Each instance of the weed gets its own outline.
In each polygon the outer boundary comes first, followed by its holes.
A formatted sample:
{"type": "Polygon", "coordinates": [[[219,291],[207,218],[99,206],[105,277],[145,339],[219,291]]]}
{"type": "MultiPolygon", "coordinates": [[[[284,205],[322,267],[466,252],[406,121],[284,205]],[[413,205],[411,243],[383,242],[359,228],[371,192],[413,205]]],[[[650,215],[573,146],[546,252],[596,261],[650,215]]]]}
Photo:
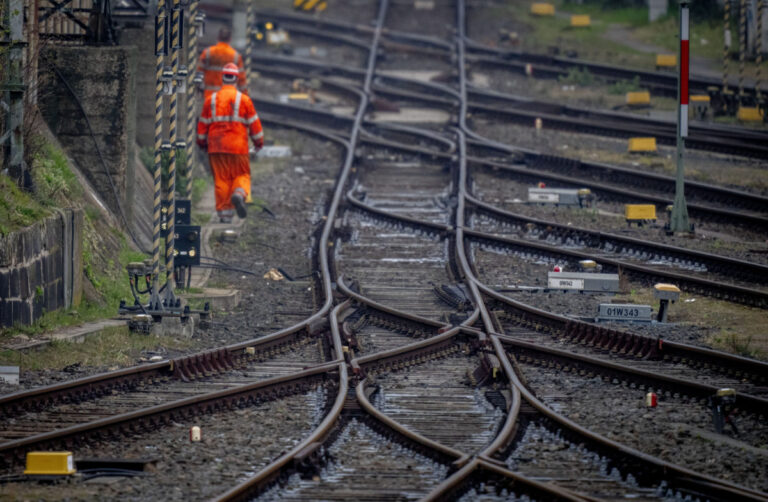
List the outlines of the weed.
{"type": "Polygon", "coordinates": [[[203,195],[208,187],[208,183],[206,179],[196,178],[192,182],[192,186],[191,195],[192,207],[197,206],[202,199],[203,195]]]}
{"type": "Polygon", "coordinates": [[[621,80],[616,82],[608,87],[608,92],[611,94],[615,94],[619,95],[624,94],[631,92],[640,91],[641,89],[639,76],[635,76],[632,80],[621,80]]]}
{"type": "Polygon", "coordinates": [[[28,226],[45,217],[51,213],[47,208],[34,199],[31,194],[20,189],[13,179],[6,175],[0,173],[0,235],[5,235],[26,226],[28,226]]]}
{"type": "Polygon", "coordinates": [[[589,87],[594,83],[594,77],[588,69],[584,68],[570,68],[567,75],[558,77],[559,82],[563,84],[570,84],[589,87]]]}
{"type": "Polygon", "coordinates": [[[51,145],[46,143],[35,157],[32,170],[37,199],[43,204],[48,206],[61,205],[82,195],[83,191],[76,176],[69,168],[67,159],[61,151],[51,145]]]}

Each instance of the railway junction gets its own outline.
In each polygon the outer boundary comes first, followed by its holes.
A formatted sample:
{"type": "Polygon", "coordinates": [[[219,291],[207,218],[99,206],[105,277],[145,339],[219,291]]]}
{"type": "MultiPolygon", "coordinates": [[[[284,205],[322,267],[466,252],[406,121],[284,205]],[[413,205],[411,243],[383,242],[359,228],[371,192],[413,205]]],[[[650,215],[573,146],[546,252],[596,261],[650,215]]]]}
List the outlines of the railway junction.
{"type": "Polygon", "coordinates": [[[261,2],[180,0],[3,0],[3,161],[0,229],[0,500],[569,500],[768,501],[768,135],[764,78],[768,20],[764,1],[536,2],[481,0],[267,0],[261,2]],[[215,196],[207,148],[224,92],[205,70],[220,71],[204,51],[220,39],[240,50],[228,77],[253,102],[264,137],[247,108],[226,113],[226,123],[249,132],[251,183],[246,217],[238,199],[234,219],[215,196]]]}

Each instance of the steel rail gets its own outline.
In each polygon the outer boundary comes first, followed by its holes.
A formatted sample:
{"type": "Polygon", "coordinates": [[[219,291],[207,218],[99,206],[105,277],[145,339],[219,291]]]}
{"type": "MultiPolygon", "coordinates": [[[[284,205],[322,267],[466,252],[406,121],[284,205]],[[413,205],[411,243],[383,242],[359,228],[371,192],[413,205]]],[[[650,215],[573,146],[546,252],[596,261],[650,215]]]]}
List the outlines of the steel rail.
{"type": "MultiPolygon", "coordinates": [[[[705,366],[713,364],[733,374],[740,374],[758,383],[768,381],[768,363],[707,349],[615,330],[541,310],[503,295],[486,286],[480,285],[481,292],[514,308],[522,313],[520,320],[537,331],[544,329],[552,329],[578,340],[590,340],[609,350],[620,351],[629,355],[669,357],[675,360],[681,360],[705,366]]],[[[373,208],[358,200],[348,194],[348,200],[355,207],[399,224],[416,226],[418,228],[433,228],[437,231],[448,232],[455,228],[449,225],[442,225],[393,214],[377,208],[373,208]]],[[[478,235],[503,240],[502,238],[466,229],[470,239],[478,235]]]]}
{"type": "Polygon", "coordinates": [[[138,424],[142,427],[157,427],[161,422],[165,423],[177,414],[199,410],[210,412],[223,407],[232,407],[244,402],[280,396],[280,390],[285,387],[294,391],[300,390],[299,381],[305,386],[307,379],[316,380],[338,366],[326,364],[287,376],[275,377],[251,384],[240,385],[232,388],[200,395],[154,406],[56,430],[34,435],[0,444],[0,455],[6,458],[14,457],[18,460],[22,458],[23,454],[33,448],[47,447],[60,444],[71,445],[75,438],[88,437],[100,432],[108,431],[133,430],[138,424]]]}
{"type": "MultiPolygon", "coordinates": [[[[332,230],[354,159],[354,147],[357,143],[360,132],[360,127],[367,108],[373,74],[377,53],[377,48],[385,15],[388,7],[388,0],[381,0],[376,20],[376,29],[373,34],[368,60],[366,76],[350,133],[350,137],[343,164],[336,183],[333,197],[329,206],[319,246],[319,258],[323,273],[323,283],[328,306],[333,302],[331,278],[328,252],[332,230]]],[[[340,390],[331,413],[327,415],[319,428],[310,437],[295,448],[270,464],[244,483],[239,484],[216,499],[220,501],[228,501],[247,500],[254,493],[263,487],[266,480],[275,478],[290,461],[305,448],[326,436],[337,423],[345,402],[348,388],[348,377],[346,364],[340,364],[340,390]]],[[[343,356],[338,328],[335,318],[342,305],[338,305],[331,313],[331,327],[336,353],[343,356]]]]}
{"type": "MultiPolygon", "coordinates": [[[[160,378],[172,378],[188,379],[234,368],[238,361],[243,355],[243,349],[252,347],[258,350],[265,350],[290,343],[290,337],[306,330],[309,335],[316,334],[323,325],[323,319],[331,308],[332,300],[329,290],[325,288],[326,298],[325,304],[313,315],[291,326],[266,336],[248,340],[227,346],[165,361],[127,368],[0,396],[0,416],[10,416],[27,411],[37,410],[63,402],[75,401],[107,394],[114,389],[134,387],[142,382],[160,378]]],[[[349,150],[348,143],[335,135],[320,131],[308,125],[274,118],[266,114],[261,114],[262,120],[268,124],[287,126],[336,143],[349,150]]]]}
{"type": "MultiPolygon", "coordinates": [[[[642,88],[652,91],[654,95],[662,95],[668,97],[675,97],[677,88],[676,74],[620,67],[572,58],[566,58],[492,48],[466,38],[467,45],[473,53],[469,60],[475,65],[488,66],[515,71],[525,75],[526,65],[531,65],[534,75],[538,77],[555,78],[566,76],[571,69],[584,69],[608,83],[628,81],[638,78],[642,88]]],[[[721,82],[701,76],[690,77],[690,93],[708,94],[708,87],[721,87],[721,82]]],[[[748,94],[754,96],[755,87],[745,88],[748,94]]]]}
{"type": "MultiPolygon", "coordinates": [[[[468,142],[476,150],[503,155],[531,166],[524,169],[476,156],[469,156],[470,163],[479,163],[503,170],[509,173],[582,187],[587,187],[610,199],[634,202],[651,202],[663,208],[670,204],[675,180],[669,176],[653,173],[646,173],[628,168],[552,155],[544,154],[533,150],[505,145],[482,137],[471,132],[467,133],[474,138],[468,142]],[[626,184],[668,194],[670,198],[619,187],[626,184]],[[592,181],[596,174],[615,185],[592,181]],[[579,175],[570,177],[559,172],[579,175]]],[[[768,230],[768,216],[763,215],[768,207],[768,197],[700,182],[688,181],[685,186],[689,197],[693,201],[688,204],[691,215],[705,220],[724,221],[759,230],[768,230]],[[711,202],[744,208],[752,213],[711,206],[711,202]]],[[[426,84],[406,80],[407,85],[420,85],[432,92],[441,92],[448,96],[454,96],[450,89],[436,84],[426,84]]],[[[434,97],[429,101],[447,107],[447,99],[434,97]]],[[[402,96],[403,92],[384,88],[382,94],[402,96]]],[[[323,112],[314,110],[306,113],[320,120],[323,112]]],[[[381,77],[395,83],[401,83],[405,80],[389,76],[381,77]]],[[[301,62],[302,66],[318,69],[318,63],[301,62]]],[[[293,58],[282,58],[277,62],[297,64],[293,58]]],[[[419,93],[407,93],[410,99],[418,99],[419,93]]],[[[265,100],[263,106],[275,107],[274,103],[265,100]]]]}
{"type": "Polygon", "coordinates": [[[563,240],[572,239],[583,242],[585,247],[601,249],[608,245],[616,249],[615,253],[621,253],[630,250],[635,253],[706,268],[708,272],[720,273],[746,281],[761,284],[768,284],[768,266],[744,260],[652,241],[584,228],[565,225],[552,221],[539,219],[522,215],[505,210],[481,200],[472,195],[467,195],[467,201],[478,211],[507,222],[511,222],[522,227],[532,225],[560,235],[563,240]]]}
{"type": "MultiPolygon", "coordinates": [[[[654,389],[667,390],[675,392],[679,391],[690,397],[700,400],[705,401],[714,396],[720,388],[712,385],[705,384],[682,378],[661,374],[585,355],[528,342],[513,336],[498,334],[498,338],[506,345],[513,348],[516,353],[537,354],[549,360],[559,361],[563,365],[588,370],[623,379],[635,381],[654,389]]],[[[758,415],[768,412],[768,399],[746,393],[738,393],[738,408],[758,415]]]]}
{"type": "MultiPolygon", "coordinates": [[[[618,184],[630,183],[634,186],[649,187],[659,192],[673,194],[674,178],[656,173],[646,173],[628,168],[593,162],[586,162],[559,156],[542,154],[533,150],[509,146],[469,133],[480,140],[470,142],[474,147],[497,152],[506,156],[511,155],[534,168],[546,163],[553,171],[576,172],[579,178],[558,178],[556,174],[548,174],[540,169],[520,171],[549,177],[553,180],[580,185],[588,185],[610,197],[633,201],[648,200],[665,207],[672,199],[650,195],[640,195],[635,191],[589,181],[597,171],[601,176],[618,184]]],[[[687,181],[686,186],[689,197],[695,200],[689,204],[691,211],[703,218],[730,221],[742,221],[746,225],[768,228],[768,217],[756,214],[748,214],[723,208],[713,208],[706,204],[696,203],[695,199],[710,202],[717,202],[731,206],[736,205],[757,213],[766,212],[768,207],[768,197],[747,192],[694,181],[687,181]]],[[[446,96],[458,98],[457,94],[449,88],[436,84],[430,84],[389,76],[377,77],[394,85],[406,85],[424,87],[424,92],[406,93],[393,89],[378,87],[382,93],[394,96],[405,95],[412,99],[419,99],[421,94],[439,92],[446,96]]],[[[432,96],[429,101],[442,106],[447,105],[448,99],[432,96]]],[[[301,65],[316,69],[325,67],[316,62],[301,62],[301,65]]],[[[297,64],[294,58],[281,58],[276,61],[280,64],[297,64]]],[[[494,167],[505,168],[515,168],[512,166],[490,162],[494,167]]],[[[472,162],[483,162],[479,157],[471,157],[472,162]]],[[[345,67],[334,67],[335,71],[345,67]]]]}
{"type": "Polygon", "coordinates": [[[602,256],[597,257],[592,253],[584,252],[513,237],[497,235],[466,228],[465,233],[470,239],[495,247],[502,246],[506,248],[528,252],[533,251],[541,254],[563,260],[575,265],[580,261],[591,259],[608,266],[612,269],[627,275],[648,285],[658,282],[672,282],[679,286],[683,291],[705,295],[728,301],[752,306],[760,308],[768,308],[768,291],[731,284],[725,284],[718,281],[694,276],[679,272],[657,269],[651,266],[641,265],[619,259],[602,256]]]}
{"type": "MultiPolygon", "coordinates": [[[[588,176],[580,177],[575,172],[571,176],[552,171],[557,170],[569,172],[586,170],[594,166],[599,169],[603,166],[576,160],[536,153],[522,160],[526,164],[535,168],[516,166],[479,157],[471,157],[469,161],[513,176],[531,180],[546,181],[562,186],[587,188],[607,200],[614,200],[631,203],[650,203],[665,209],[672,201],[672,193],[668,196],[661,196],[637,190],[655,190],[660,188],[666,193],[667,185],[655,186],[654,182],[658,180],[656,176],[637,176],[631,175],[626,178],[624,184],[637,188],[621,188],[607,183],[591,181],[588,176]],[[546,164],[548,168],[540,169],[541,164],[546,164]]],[[[690,186],[688,209],[690,216],[706,221],[723,222],[761,232],[768,231],[768,216],[708,205],[704,202],[690,202],[698,199],[695,186],[690,186]]],[[[515,149],[496,144],[474,143],[480,148],[497,150],[511,156],[519,152],[515,149]]],[[[742,199],[731,199],[735,203],[749,201],[754,197],[749,196],[742,199]]],[[[612,166],[605,166],[607,175],[611,174],[612,166]]],[[[616,179],[624,175],[617,172],[616,179]]]]}
{"type": "MultiPolygon", "coordinates": [[[[335,324],[332,319],[331,327],[333,335],[334,351],[337,357],[341,356],[341,361],[338,365],[339,375],[339,389],[333,406],[321,423],[307,438],[300,442],[292,449],[259,471],[255,475],[224,493],[214,499],[219,502],[230,501],[241,501],[250,500],[253,494],[261,490],[278,478],[285,468],[296,461],[299,456],[305,459],[316,455],[322,442],[332,431],[337,425],[346,401],[349,388],[349,380],[346,365],[343,361],[343,353],[338,333],[334,328],[335,324]]],[[[339,309],[346,306],[342,303],[332,311],[331,315],[333,319],[339,309]]]]}
{"type": "MultiPolygon", "coordinates": [[[[639,482],[653,485],[661,480],[667,480],[671,486],[679,490],[684,490],[692,494],[708,498],[715,497],[721,501],[742,500],[763,501],[768,500],[768,494],[741,486],[719,479],[703,475],[689,469],[667,462],[604,437],[589,430],[547,407],[520,381],[516,371],[510,374],[513,383],[521,390],[523,398],[543,416],[550,420],[560,429],[568,432],[576,437],[577,441],[586,440],[614,462],[618,455],[641,462],[647,471],[635,475],[639,482]]],[[[491,335],[491,342],[502,352],[501,342],[497,336],[491,335]]],[[[619,460],[618,467],[624,467],[619,460]]]]}
{"type": "MultiPolygon", "coordinates": [[[[506,97],[483,95],[484,99],[492,102],[487,104],[475,102],[470,102],[470,110],[476,114],[481,114],[533,127],[536,119],[541,119],[545,127],[558,130],[623,138],[646,136],[654,137],[659,144],[674,145],[676,141],[675,125],[671,122],[654,121],[635,115],[597,112],[530,100],[525,103],[525,108],[511,105],[514,100],[506,97]]],[[[753,133],[744,131],[745,138],[722,138],[713,130],[706,131],[692,124],[690,136],[686,139],[686,147],[696,149],[762,159],[768,158],[768,137],[755,138],[753,133]]]]}
{"type": "Polygon", "coordinates": [[[761,361],[714,350],[666,340],[660,337],[653,338],[628,331],[622,331],[552,313],[513,299],[496,291],[484,284],[477,282],[482,293],[512,310],[516,323],[537,332],[554,333],[570,339],[574,342],[588,343],[607,351],[628,357],[645,357],[653,359],[666,359],[695,366],[708,367],[764,385],[768,380],[768,363],[761,361]]]}
{"type": "MultiPolygon", "coordinates": [[[[526,63],[534,64],[534,71],[539,74],[555,78],[566,74],[569,68],[587,68],[590,72],[608,79],[609,82],[631,80],[639,76],[643,85],[666,93],[671,97],[676,97],[676,75],[662,72],[614,66],[607,64],[547,55],[500,49],[487,46],[465,36],[464,40],[467,48],[471,53],[466,56],[469,63],[497,63],[519,69],[524,72],[526,63]]],[[[327,30],[332,30],[342,33],[353,33],[367,34],[373,30],[370,26],[305,16],[266,9],[257,9],[256,12],[263,17],[293,25],[313,26],[327,30]]],[[[453,44],[440,38],[386,29],[382,31],[385,39],[390,38],[410,44],[419,44],[438,50],[449,52],[453,50],[453,44]]],[[[720,86],[721,82],[710,78],[693,76],[691,80],[692,90],[705,93],[710,86],[720,86]]],[[[750,94],[754,94],[756,89],[748,87],[744,89],[750,94]]]]}
{"type": "MultiPolygon", "coordinates": [[[[470,96],[474,96],[474,101],[470,100],[470,107],[475,103],[481,104],[485,101],[507,103],[511,106],[518,106],[522,109],[539,109],[554,115],[574,116],[594,119],[628,121],[636,123],[641,130],[656,128],[674,129],[675,122],[643,115],[616,111],[598,110],[571,105],[566,105],[555,102],[522,96],[472,86],[468,89],[470,96]]],[[[710,135],[719,137],[723,139],[748,139],[758,141],[768,141],[768,131],[723,124],[699,121],[690,125],[689,132],[696,132],[702,135],[710,135]]]]}

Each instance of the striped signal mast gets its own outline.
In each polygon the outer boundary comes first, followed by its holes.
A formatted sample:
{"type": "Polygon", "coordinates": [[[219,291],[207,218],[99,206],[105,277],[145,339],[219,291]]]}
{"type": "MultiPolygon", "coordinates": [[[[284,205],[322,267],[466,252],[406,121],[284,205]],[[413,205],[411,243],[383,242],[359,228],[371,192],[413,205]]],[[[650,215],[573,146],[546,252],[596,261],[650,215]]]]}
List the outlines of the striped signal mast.
{"type": "Polygon", "coordinates": [[[685,139],[688,135],[689,72],[689,8],[690,0],[680,0],[680,49],[678,83],[678,101],[677,150],[676,156],[677,164],[675,198],[670,220],[670,232],[691,232],[684,192],[684,161],[685,139]]]}

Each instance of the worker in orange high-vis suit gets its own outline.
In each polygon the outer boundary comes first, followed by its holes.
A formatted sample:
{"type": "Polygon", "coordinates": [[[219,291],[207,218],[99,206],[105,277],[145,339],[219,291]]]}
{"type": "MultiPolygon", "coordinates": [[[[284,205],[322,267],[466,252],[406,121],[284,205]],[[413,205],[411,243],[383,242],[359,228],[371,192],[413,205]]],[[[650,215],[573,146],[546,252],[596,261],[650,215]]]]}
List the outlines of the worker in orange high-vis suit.
{"type": "Polygon", "coordinates": [[[239,71],[237,84],[240,91],[246,92],[247,85],[243,59],[241,55],[233,48],[229,44],[231,40],[231,31],[227,28],[222,28],[219,32],[218,39],[218,43],[205,49],[200,55],[197,72],[202,78],[204,94],[206,100],[212,93],[221,89],[222,85],[222,71],[225,65],[232,63],[235,64],[239,71]]]}
{"type": "Polygon", "coordinates": [[[262,126],[251,99],[235,87],[239,77],[239,68],[231,63],[223,67],[223,85],[221,90],[214,92],[205,100],[198,123],[197,142],[200,147],[208,152],[211,169],[214,175],[216,207],[221,223],[231,223],[235,210],[240,218],[245,218],[247,213],[245,203],[250,197],[251,186],[249,152],[249,136],[257,150],[262,149],[264,142],[262,126]]]}

